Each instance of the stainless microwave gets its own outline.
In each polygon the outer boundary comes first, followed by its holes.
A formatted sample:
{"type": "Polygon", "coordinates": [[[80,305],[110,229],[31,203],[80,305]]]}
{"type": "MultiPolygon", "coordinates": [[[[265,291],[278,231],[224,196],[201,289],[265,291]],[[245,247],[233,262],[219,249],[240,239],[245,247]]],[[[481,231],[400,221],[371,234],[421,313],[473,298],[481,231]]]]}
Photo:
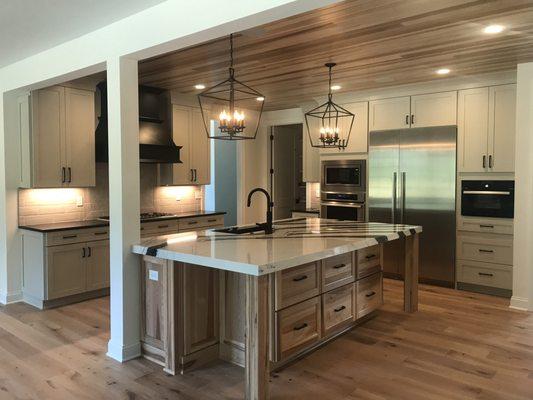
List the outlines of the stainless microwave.
{"type": "Polygon", "coordinates": [[[327,160],[322,162],[321,167],[321,191],[338,192],[366,192],[366,160],[327,160]]]}

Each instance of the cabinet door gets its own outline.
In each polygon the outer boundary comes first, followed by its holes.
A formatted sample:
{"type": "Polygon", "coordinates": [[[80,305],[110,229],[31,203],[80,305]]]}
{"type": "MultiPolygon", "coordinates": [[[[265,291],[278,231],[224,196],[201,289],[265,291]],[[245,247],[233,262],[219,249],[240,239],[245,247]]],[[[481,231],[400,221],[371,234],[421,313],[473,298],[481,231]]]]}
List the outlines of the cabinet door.
{"type": "Polygon", "coordinates": [[[218,291],[219,283],[217,270],[212,268],[184,264],[179,267],[181,275],[181,282],[180,289],[182,297],[184,324],[183,340],[184,342],[184,354],[186,355],[210,346],[218,342],[218,291]]]}
{"type": "Polygon", "coordinates": [[[516,84],[497,86],[489,88],[489,99],[490,103],[489,110],[489,169],[493,172],[514,172],[515,154],[515,131],[516,109],[516,84]]]}
{"type": "Polygon", "coordinates": [[[63,171],[66,161],[64,158],[65,150],[64,134],[65,130],[65,122],[64,105],[65,99],[63,87],[52,87],[32,92],[32,125],[33,187],[63,187],[63,171]]]}
{"type": "Polygon", "coordinates": [[[191,184],[193,175],[192,174],[190,162],[191,152],[190,134],[191,124],[191,115],[190,108],[174,105],[172,109],[172,119],[173,139],[175,144],[182,147],[180,151],[181,164],[172,164],[172,179],[169,184],[179,185],[182,184],[191,184]]]}
{"type": "Polygon", "coordinates": [[[195,108],[191,110],[191,128],[189,141],[191,146],[191,167],[194,171],[194,184],[202,185],[210,183],[210,141],[206,134],[202,115],[199,109],[195,108]]]}
{"type": "Polygon", "coordinates": [[[67,182],[70,187],[87,187],[96,185],[95,178],[95,123],[94,92],[72,88],[65,88],[65,116],[66,128],[65,132],[66,152],[67,182]]]}
{"type": "Polygon", "coordinates": [[[458,172],[485,172],[488,165],[488,158],[487,156],[488,144],[487,140],[488,130],[489,88],[475,88],[477,89],[460,90],[458,98],[458,172]]]}
{"type": "MultiPolygon", "coordinates": [[[[359,102],[357,103],[345,104],[341,106],[355,115],[351,132],[349,139],[348,146],[344,149],[339,149],[335,148],[331,149],[320,149],[320,154],[351,153],[368,153],[368,102],[359,102]]],[[[343,131],[348,132],[350,128],[351,118],[340,118],[340,130],[343,131]]]]}
{"type": "Polygon", "coordinates": [[[78,243],[70,245],[47,247],[47,277],[48,281],[47,288],[47,295],[46,299],[49,300],[76,294],[80,293],[86,290],[86,256],[86,250],[84,250],[86,243],[78,243]]]}
{"type": "Polygon", "coordinates": [[[456,125],[457,121],[457,91],[445,92],[420,95],[411,97],[411,127],[430,127],[437,126],[456,125]]]}
{"type": "Polygon", "coordinates": [[[377,100],[369,102],[369,131],[406,128],[410,126],[409,120],[410,114],[410,97],[401,97],[377,100]]]}
{"type": "Polygon", "coordinates": [[[109,287],[110,275],[110,263],[109,242],[106,241],[87,242],[87,255],[86,260],[87,264],[86,268],[87,276],[87,290],[94,290],[109,287]]]}

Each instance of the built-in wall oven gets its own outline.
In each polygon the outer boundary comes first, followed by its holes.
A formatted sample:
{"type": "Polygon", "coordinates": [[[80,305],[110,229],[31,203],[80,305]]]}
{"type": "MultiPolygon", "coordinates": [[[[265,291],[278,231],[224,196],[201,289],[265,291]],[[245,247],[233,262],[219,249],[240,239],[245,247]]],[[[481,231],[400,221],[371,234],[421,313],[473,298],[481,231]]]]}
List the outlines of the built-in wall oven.
{"type": "Polygon", "coordinates": [[[505,218],[514,218],[514,181],[510,180],[463,180],[461,186],[461,215],[466,216],[482,217],[505,218]]]}
{"type": "Polygon", "coordinates": [[[324,160],[321,165],[321,207],[320,212],[321,218],[344,220],[365,221],[366,179],[366,160],[324,160]]]}

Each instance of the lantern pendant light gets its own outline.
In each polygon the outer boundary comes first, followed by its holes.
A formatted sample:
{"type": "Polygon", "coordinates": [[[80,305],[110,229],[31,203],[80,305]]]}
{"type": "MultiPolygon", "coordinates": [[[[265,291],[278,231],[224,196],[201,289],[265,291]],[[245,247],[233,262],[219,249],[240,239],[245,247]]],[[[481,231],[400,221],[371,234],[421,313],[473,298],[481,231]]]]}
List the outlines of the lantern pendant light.
{"type": "Polygon", "coordinates": [[[236,79],[235,74],[233,52],[233,34],[230,34],[230,57],[229,78],[201,92],[198,97],[205,130],[209,139],[236,140],[255,139],[258,131],[260,120],[264,105],[265,98],[263,94],[236,79]],[[210,123],[213,119],[219,123],[214,126],[210,123]]]}
{"type": "Polygon", "coordinates": [[[354,121],[355,115],[344,108],[333,102],[332,85],[332,68],[337,65],[334,63],[328,63],[324,65],[329,69],[329,85],[328,98],[327,102],[309,111],[305,115],[306,125],[310,142],[313,147],[324,148],[334,148],[343,149],[347,147],[354,121]]]}

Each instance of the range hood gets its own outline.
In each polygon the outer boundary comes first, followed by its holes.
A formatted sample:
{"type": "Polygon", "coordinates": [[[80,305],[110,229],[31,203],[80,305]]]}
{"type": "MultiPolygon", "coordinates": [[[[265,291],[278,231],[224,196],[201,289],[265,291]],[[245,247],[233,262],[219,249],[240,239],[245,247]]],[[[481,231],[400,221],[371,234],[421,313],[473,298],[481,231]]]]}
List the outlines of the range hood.
{"type": "MultiPolygon", "coordinates": [[[[139,139],[140,163],[181,163],[180,156],[180,150],[183,146],[178,146],[173,142],[171,126],[169,122],[167,101],[161,89],[141,85],[139,88],[139,139]]],[[[96,158],[96,162],[108,162],[108,119],[107,96],[107,83],[104,81],[96,85],[100,92],[101,106],[101,112],[95,134],[96,158]]]]}

